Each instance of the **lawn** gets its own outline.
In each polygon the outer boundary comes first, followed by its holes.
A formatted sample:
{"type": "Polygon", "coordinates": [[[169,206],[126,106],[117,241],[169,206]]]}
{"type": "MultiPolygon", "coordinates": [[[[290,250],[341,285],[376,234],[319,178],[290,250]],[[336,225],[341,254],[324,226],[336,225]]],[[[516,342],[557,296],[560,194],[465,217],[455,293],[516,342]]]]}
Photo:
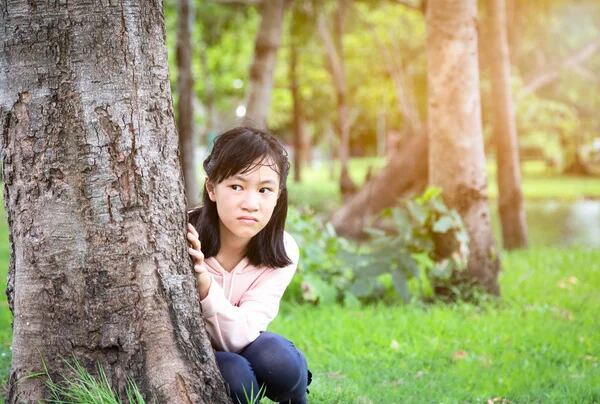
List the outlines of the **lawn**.
{"type": "Polygon", "coordinates": [[[503,398],[515,403],[585,403],[600,402],[600,334],[598,330],[598,309],[600,305],[600,251],[573,248],[566,250],[535,248],[528,251],[503,254],[502,299],[477,306],[467,304],[426,306],[419,304],[389,307],[382,305],[355,309],[285,305],[270,329],[289,337],[306,354],[314,379],[310,394],[311,402],[334,403],[427,403],[488,402],[496,398],[503,398]]]}
{"type": "MultiPolygon", "coordinates": [[[[502,299],[488,301],[479,306],[468,304],[444,305],[425,305],[418,303],[394,306],[381,305],[350,309],[337,306],[319,307],[283,304],[279,316],[269,329],[287,336],[305,353],[314,376],[309,398],[311,403],[409,403],[501,402],[502,397],[513,403],[571,403],[600,402],[600,336],[597,319],[600,306],[600,251],[581,247],[559,248],[539,247],[534,244],[530,250],[502,254],[503,270],[501,275],[502,299]]],[[[600,198],[600,179],[566,178],[544,173],[536,165],[529,165],[524,182],[524,192],[527,197],[570,201],[585,195],[600,198]]],[[[326,167],[307,171],[304,184],[290,184],[291,199],[296,202],[321,203],[337,203],[336,182],[328,177],[326,167]]],[[[6,381],[10,364],[11,319],[3,293],[0,298],[0,378],[6,381]]],[[[0,278],[4,289],[9,258],[7,226],[4,218],[0,223],[0,278]]],[[[355,179],[362,178],[369,164],[381,167],[382,160],[357,159],[352,161],[352,174],[355,179]]],[[[547,223],[535,231],[547,231],[547,223]]]]}

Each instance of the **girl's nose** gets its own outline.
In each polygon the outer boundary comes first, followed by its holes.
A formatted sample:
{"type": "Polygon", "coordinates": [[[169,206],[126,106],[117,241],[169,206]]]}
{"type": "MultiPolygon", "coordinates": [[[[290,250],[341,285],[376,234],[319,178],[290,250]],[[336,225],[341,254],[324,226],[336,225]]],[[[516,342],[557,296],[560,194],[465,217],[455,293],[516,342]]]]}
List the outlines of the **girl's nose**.
{"type": "Polygon", "coordinates": [[[243,201],[242,208],[243,208],[249,211],[255,211],[259,209],[259,196],[257,193],[253,192],[248,192],[245,197],[243,201]]]}

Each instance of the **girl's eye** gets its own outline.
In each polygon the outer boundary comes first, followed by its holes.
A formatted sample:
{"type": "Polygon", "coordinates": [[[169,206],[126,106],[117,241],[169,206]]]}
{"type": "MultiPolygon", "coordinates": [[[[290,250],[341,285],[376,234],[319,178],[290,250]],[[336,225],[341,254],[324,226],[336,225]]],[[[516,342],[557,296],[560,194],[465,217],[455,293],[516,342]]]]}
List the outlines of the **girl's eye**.
{"type": "Polygon", "coordinates": [[[239,187],[241,190],[241,186],[236,184],[230,186],[233,190],[237,190],[236,187],[239,187]]]}
{"type": "MultiPolygon", "coordinates": [[[[265,187],[266,188],[261,188],[261,192],[263,190],[266,190],[270,192],[273,192],[273,189],[265,187]]],[[[267,192],[262,192],[265,193],[267,192]]]]}

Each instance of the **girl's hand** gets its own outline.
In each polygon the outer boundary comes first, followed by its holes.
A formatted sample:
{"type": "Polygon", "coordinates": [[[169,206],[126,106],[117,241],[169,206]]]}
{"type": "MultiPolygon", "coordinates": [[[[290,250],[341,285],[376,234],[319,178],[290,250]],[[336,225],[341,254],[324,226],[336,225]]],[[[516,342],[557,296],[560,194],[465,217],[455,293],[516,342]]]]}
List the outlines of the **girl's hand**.
{"type": "Polygon", "coordinates": [[[188,229],[187,238],[191,246],[192,247],[188,247],[188,252],[192,258],[194,265],[195,276],[197,283],[197,287],[200,300],[203,300],[207,295],[212,281],[212,277],[205,265],[204,260],[204,256],[201,250],[201,244],[199,240],[199,236],[194,226],[189,223],[187,224],[188,229]]]}
{"type": "Polygon", "coordinates": [[[194,264],[194,268],[195,272],[199,273],[208,272],[204,264],[204,256],[201,250],[201,244],[199,240],[199,236],[196,230],[192,224],[188,223],[187,227],[188,229],[187,238],[190,245],[188,248],[188,252],[190,255],[194,264]]]}

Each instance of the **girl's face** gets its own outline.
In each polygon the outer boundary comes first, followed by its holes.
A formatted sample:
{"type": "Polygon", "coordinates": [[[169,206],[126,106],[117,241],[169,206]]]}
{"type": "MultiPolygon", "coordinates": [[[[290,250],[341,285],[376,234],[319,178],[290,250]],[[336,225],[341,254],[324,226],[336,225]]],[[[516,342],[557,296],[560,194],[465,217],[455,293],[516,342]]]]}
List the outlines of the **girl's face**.
{"type": "MultiPolygon", "coordinates": [[[[221,237],[232,237],[249,241],[267,225],[271,217],[279,195],[279,174],[268,165],[275,165],[270,161],[264,161],[252,170],[243,174],[239,173],[228,178],[215,185],[206,180],[207,191],[211,201],[215,202],[220,221],[221,237]]],[[[254,165],[259,161],[255,161],[254,165]]]]}

